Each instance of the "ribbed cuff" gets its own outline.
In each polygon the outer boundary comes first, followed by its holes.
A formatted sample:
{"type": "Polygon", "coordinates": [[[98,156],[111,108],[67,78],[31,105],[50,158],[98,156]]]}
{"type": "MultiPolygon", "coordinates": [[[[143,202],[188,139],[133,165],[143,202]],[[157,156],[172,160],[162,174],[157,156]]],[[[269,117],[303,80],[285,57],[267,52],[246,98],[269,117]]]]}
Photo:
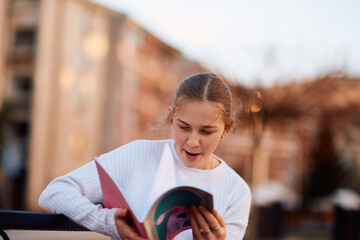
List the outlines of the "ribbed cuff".
{"type": "Polygon", "coordinates": [[[106,222],[105,228],[107,233],[111,236],[112,239],[122,239],[119,234],[116,225],[115,216],[115,212],[119,209],[115,208],[111,208],[113,209],[108,209],[107,217],[106,222]]]}

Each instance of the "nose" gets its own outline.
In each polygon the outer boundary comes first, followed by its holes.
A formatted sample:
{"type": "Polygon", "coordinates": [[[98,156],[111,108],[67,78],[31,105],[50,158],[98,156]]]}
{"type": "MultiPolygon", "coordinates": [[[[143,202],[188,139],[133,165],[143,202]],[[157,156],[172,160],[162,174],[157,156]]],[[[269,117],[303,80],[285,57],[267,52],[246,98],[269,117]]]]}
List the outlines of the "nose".
{"type": "Polygon", "coordinates": [[[195,148],[199,146],[200,144],[200,139],[197,133],[191,132],[193,133],[189,134],[187,141],[187,145],[191,148],[195,148]]]}

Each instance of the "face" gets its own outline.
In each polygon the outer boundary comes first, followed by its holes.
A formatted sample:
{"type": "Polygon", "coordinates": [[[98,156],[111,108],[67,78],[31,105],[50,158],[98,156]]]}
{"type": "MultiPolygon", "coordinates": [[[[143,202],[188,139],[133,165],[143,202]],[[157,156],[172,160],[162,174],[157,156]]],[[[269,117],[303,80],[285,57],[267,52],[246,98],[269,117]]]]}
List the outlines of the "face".
{"type": "Polygon", "coordinates": [[[215,159],[211,154],[214,152],[222,136],[227,133],[225,130],[225,124],[221,115],[221,112],[217,104],[209,101],[189,101],[181,105],[178,111],[174,115],[172,124],[176,150],[178,155],[184,164],[185,166],[193,168],[204,169],[209,169],[215,159]]]}

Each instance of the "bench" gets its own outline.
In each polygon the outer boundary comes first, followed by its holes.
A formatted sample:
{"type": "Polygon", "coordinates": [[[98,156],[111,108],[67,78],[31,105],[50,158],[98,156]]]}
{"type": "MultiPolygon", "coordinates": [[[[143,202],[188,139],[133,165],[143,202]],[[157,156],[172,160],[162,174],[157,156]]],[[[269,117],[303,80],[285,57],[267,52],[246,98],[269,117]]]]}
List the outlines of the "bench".
{"type": "Polygon", "coordinates": [[[57,214],[34,212],[23,211],[9,210],[0,210],[0,236],[5,240],[9,240],[8,236],[4,230],[38,230],[61,231],[91,231],[86,228],[74,222],[68,218],[61,214],[57,214]]]}

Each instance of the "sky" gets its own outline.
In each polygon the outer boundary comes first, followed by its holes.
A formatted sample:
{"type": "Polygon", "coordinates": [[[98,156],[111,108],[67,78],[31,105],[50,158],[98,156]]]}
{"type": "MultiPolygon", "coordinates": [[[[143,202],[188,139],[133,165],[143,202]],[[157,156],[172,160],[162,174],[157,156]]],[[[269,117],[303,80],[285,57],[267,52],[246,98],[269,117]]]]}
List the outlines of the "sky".
{"type": "Polygon", "coordinates": [[[360,76],[360,0],[217,0],[184,0],[180,1],[158,0],[92,0],[105,6],[124,13],[165,42],[181,51],[186,57],[199,62],[209,69],[221,74],[228,79],[249,87],[280,84],[291,81],[298,81],[311,78],[334,71],[343,71],[353,76],[360,76]]]}

